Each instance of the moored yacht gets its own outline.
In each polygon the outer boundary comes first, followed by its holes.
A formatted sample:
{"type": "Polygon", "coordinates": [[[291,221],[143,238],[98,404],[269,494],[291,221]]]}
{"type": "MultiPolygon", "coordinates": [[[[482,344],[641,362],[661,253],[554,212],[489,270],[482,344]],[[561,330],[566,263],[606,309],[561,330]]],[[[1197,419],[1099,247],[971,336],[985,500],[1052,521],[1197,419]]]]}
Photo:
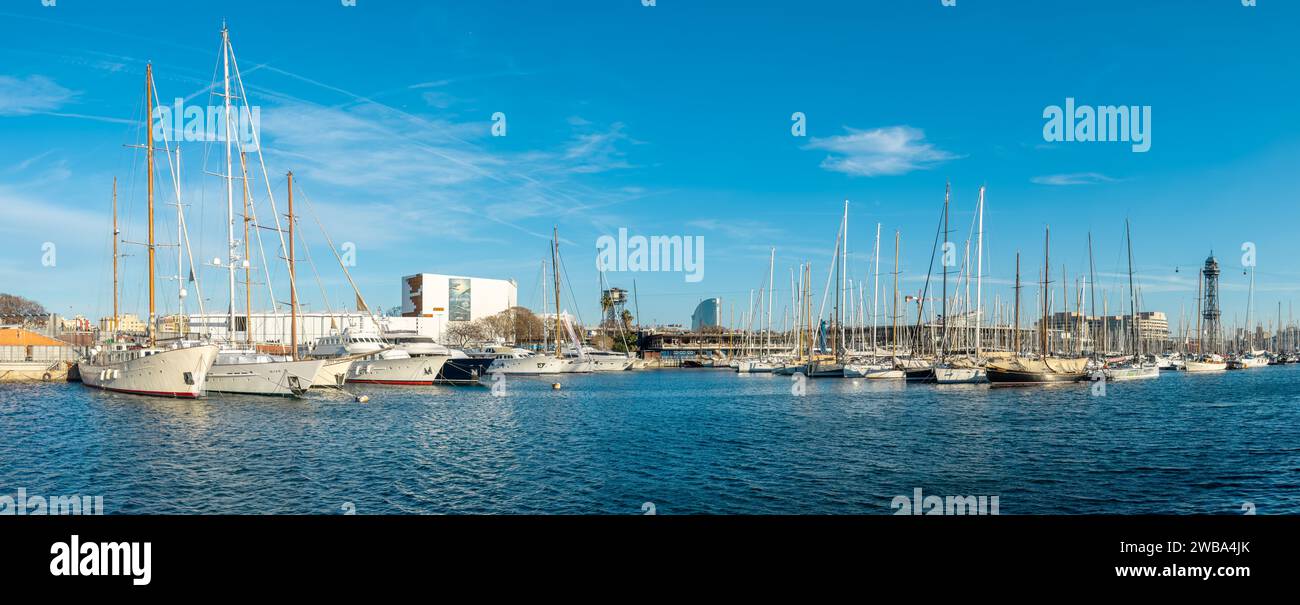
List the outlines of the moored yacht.
{"type": "Polygon", "coordinates": [[[196,398],[202,395],[206,385],[208,373],[217,355],[218,346],[212,345],[178,346],[174,348],[144,347],[115,344],[109,350],[93,351],[89,359],[78,363],[77,367],[83,384],[100,389],[131,394],[183,398],[196,398]]]}

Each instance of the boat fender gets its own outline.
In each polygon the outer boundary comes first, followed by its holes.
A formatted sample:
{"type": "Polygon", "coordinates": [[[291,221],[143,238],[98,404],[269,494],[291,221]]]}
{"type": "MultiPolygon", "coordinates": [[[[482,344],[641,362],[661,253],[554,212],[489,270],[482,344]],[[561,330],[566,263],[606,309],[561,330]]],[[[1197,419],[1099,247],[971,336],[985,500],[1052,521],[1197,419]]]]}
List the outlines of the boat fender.
{"type": "Polygon", "coordinates": [[[552,389],[555,390],[560,390],[561,388],[561,384],[559,383],[553,383],[552,385],[552,389]]]}
{"type": "Polygon", "coordinates": [[[365,395],[359,395],[355,397],[356,402],[361,403],[367,403],[369,400],[369,396],[365,395]]]}

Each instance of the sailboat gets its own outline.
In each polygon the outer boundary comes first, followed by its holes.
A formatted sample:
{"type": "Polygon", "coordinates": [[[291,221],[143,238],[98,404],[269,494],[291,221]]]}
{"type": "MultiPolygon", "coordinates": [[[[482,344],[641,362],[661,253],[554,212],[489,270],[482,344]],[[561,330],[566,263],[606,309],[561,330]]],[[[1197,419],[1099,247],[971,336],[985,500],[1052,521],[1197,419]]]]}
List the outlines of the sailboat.
{"type": "Polygon", "coordinates": [[[824,340],[829,335],[829,347],[832,352],[831,357],[811,355],[806,365],[805,373],[808,378],[842,378],[846,376],[846,366],[844,357],[845,349],[843,325],[843,281],[846,277],[848,209],[848,202],[846,199],[841,223],[832,262],[832,270],[829,276],[835,283],[835,301],[832,313],[833,322],[829,326],[823,321],[818,335],[824,340]]]}
{"type": "MultiPolygon", "coordinates": [[[[934,383],[939,384],[972,384],[988,382],[986,371],[978,365],[980,354],[980,325],[982,321],[981,291],[983,215],[985,187],[981,186],[978,197],[977,214],[978,227],[977,238],[977,264],[976,273],[977,289],[974,319],[975,323],[975,352],[973,358],[941,359],[934,367],[934,383]]],[[[945,340],[947,331],[948,315],[945,310],[944,314],[945,340]]],[[[944,272],[945,309],[946,308],[946,266],[944,272]]],[[[947,199],[945,205],[945,232],[947,220],[947,199]]],[[[969,274],[967,278],[967,296],[969,299],[969,274]]],[[[969,273],[969,257],[966,258],[967,273],[969,273]]]]}
{"type": "Polygon", "coordinates": [[[1107,364],[1102,370],[1104,376],[1110,381],[1125,381],[1158,378],[1160,374],[1160,369],[1157,363],[1146,361],[1143,354],[1138,321],[1136,295],[1133,280],[1133,271],[1130,223],[1126,219],[1126,238],[1128,254],[1128,272],[1130,295],[1130,332],[1132,340],[1133,357],[1129,361],[1116,364],[1107,364]]]}
{"type": "MultiPolygon", "coordinates": [[[[896,231],[895,240],[893,299],[893,312],[891,316],[891,343],[890,350],[891,356],[888,361],[877,359],[865,365],[846,366],[846,375],[858,376],[871,380],[901,380],[906,378],[906,374],[900,365],[898,356],[899,310],[900,303],[898,286],[899,264],[899,256],[901,236],[900,232],[896,231]]],[[[875,279],[877,294],[879,279],[879,223],[876,241],[876,272],[875,279]]],[[[875,320],[873,319],[872,351],[876,352],[875,320]]],[[[873,293],[873,315],[876,315],[877,296],[873,293]]]]}
{"type": "MultiPolygon", "coordinates": [[[[154,143],[152,126],[146,117],[147,144],[145,148],[147,157],[148,213],[148,263],[149,319],[147,330],[147,343],[143,346],[117,342],[118,314],[117,262],[116,243],[118,238],[115,195],[114,200],[114,289],[114,336],[106,349],[93,348],[88,359],[78,363],[77,367],[82,383],[90,387],[123,393],[195,399],[203,394],[209,372],[219,348],[213,345],[190,343],[180,340],[167,347],[159,347],[156,339],[157,321],[155,301],[155,262],[156,250],[154,220],[154,143]]],[[[146,116],[151,116],[153,108],[153,86],[152,67],[150,63],[146,68],[146,116]]]]}
{"type": "MultiPolygon", "coordinates": [[[[762,350],[759,356],[742,359],[738,361],[736,368],[737,373],[772,373],[779,367],[779,363],[771,357],[772,309],[772,303],[774,291],[774,267],[775,247],[770,250],[769,267],[769,274],[767,296],[768,301],[766,311],[766,326],[764,332],[762,350]]],[[[760,308],[763,303],[760,296],[760,308]]]]}
{"type": "Polygon", "coordinates": [[[987,377],[991,383],[1000,384],[1028,385],[1079,382],[1087,377],[1086,368],[1087,360],[1083,358],[1059,358],[1051,355],[1048,340],[1048,325],[1050,305],[1047,289],[1050,282],[1050,266],[1048,262],[1050,247],[1050,228],[1045,236],[1045,257],[1042,288],[1043,292],[1042,314],[1040,320],[1039,354],[1036,358],[1017,355],[1009,358],[990,361],[986,367],[987,377]]]}
{"type": "MultiPolygon", "coordinates": [[[[227,262],[229,295],[227,340],[217,357],[209,376],[208,391],[228,393],[302,397],[311,386],[325,362],[321,360],[298,360],[297,341],[297,305],[293,255],[294,245],[293,184],[292,171],[288,175],[289,197],[289,228],[288,257],[290,278],[291,338],[290,355],[286,357],[259,352],[252,342],[250,322],[246,316],[245,329],[248,342],[238,345],[235,339],[235,269],[238,264],[248,265],[247,206],[249,197],[247,187],[248,173],[246,162],[241,154],[241,174],[244,185],[243,200],[245,211],[245,258],[239,258],[238,245],[234,236],[234,165],[232,124],[234,119],[231,103],[234,94],[231,88],[231,72],[233,53],[228,30],[224,25],[221,32],[222,42],[223,90],[225,125],[225,171],[227,206],[226,228],[229,251],[227,262]]],[[[240,98],[247,101],[240,77],[240,98]]],[[[251,287],[246,276],[246,288],[251,287]]]]}
{"type": "Polygon", "coordinates": [[[1251,317],[1254,304],[1253,298],[1255,274],[1253,266],[1251,272],[1246,313],[1246,320],[1247,346],[1245,351],[1228,361],[1228,369],[1235,370],[1259,368],[1268,365],[1268,359],[1267,352],[1255,349],[1254,336],[1255,332],[1251,326],[1251,317]]]}

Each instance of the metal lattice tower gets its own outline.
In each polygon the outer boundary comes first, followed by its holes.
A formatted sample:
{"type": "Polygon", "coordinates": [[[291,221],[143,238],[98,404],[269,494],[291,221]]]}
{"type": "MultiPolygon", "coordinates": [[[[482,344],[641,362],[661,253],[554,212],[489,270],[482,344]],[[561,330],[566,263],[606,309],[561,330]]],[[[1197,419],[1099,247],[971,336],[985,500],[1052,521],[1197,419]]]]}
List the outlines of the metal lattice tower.
{"type": "Polygon", "coordinates": [[[1202,273],[1204,284],[1203,312],[1202,317],[1204,324],[1204,337],[1206,341],[1205,352],[1219,352],[1221,343],[1221,332],[1219,294],[1219,283],[1220,269],[1216,259],[1212,255],[1206,260],[1202,273]]]}

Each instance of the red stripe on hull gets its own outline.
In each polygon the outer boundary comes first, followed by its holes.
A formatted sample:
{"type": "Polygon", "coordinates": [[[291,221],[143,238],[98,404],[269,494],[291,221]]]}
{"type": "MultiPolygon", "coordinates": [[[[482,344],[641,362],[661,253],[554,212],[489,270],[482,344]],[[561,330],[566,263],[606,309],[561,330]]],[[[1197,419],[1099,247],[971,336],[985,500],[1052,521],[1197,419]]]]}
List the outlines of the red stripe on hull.
{"type": "Polygon", "coordinates": [[[375,384],[388,385],[415,386],[429,386],[435,383],[432,381],[413,381],[391,380],[369,380],[347,379],[347,383],[375,384]]]}
{"type": "Polygon", "coordinates": [[[113,392],[138,395],[158,396],[178,398],[185,398],[194,399],[199,398],[197,394],[186,392],[170,392],[152,391],[136,390],[120,389],[101,386],[99,387],[93,387],[113,392]]]}

